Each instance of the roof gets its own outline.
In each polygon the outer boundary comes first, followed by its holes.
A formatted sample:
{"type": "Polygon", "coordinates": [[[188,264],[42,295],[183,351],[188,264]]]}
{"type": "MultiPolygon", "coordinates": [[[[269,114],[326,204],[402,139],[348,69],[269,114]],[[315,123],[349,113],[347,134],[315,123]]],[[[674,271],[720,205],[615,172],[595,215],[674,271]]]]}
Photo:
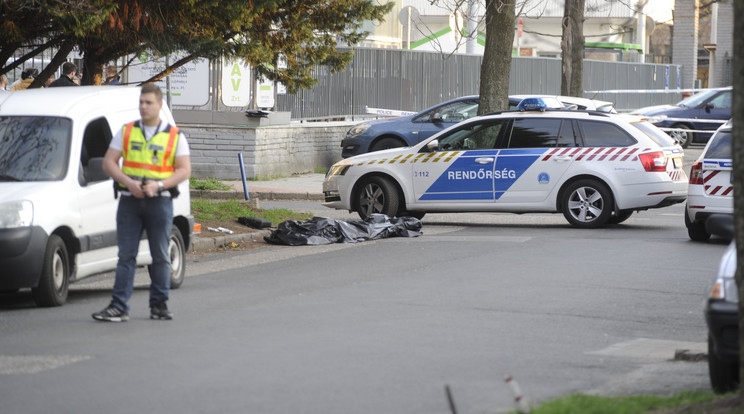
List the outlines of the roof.
{"type": "Polygon", "coordinates": [[[67,116],[77,109],[84,110],[86,106],[93,105],[97,107],[104,105],[110,105],[114,108],[121,107],[123,102],[127,102],[129,106],[137,105],[140,88],[135,86],[130,87],[124,86],[83,86],[79,87],[63,87],[23,90],[0,95],[0,115],[18,115],[41,114],[52,116],[67,116]]]}

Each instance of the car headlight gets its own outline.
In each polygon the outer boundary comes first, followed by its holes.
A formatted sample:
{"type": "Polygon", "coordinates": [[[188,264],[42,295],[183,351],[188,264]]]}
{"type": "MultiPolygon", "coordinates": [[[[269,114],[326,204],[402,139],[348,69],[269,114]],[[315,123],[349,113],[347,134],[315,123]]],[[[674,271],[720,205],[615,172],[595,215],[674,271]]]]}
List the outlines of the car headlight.
{"type": "Polygon", "coordinates": [[[711,289],[709,297],[712,299],[726,300],[724,301],[736,303],[738,302],[738,289],[736,283],[734,279],[726,278],[718,278],[715,283],[711,289]]]}
{"type": "Polygon", "coordinates": [[[666,120],[669,117],[666,115],[656,115],[648,118],[648,122],[649,122],[652,124],[657,124],[662,122],[666,120]]]}
{"type": "Polygon", "coordinates": [[[346,135],[347,138],[352,138],[357,136],[360,135],[368,130],[371,126],[371,124],[367,123],[361,123],[363,124],[356,125],[349,129],[349,130],[346,135]]]}
{"type": "Polygon", "coordinates": [[[27,227],[32,225],[33,219],[33,204],[28,200],[24,200],[20,201],[14,201],[2,203],[0,205],[0,227],[5,229],[12,228],[27,227]]]}
{"type": "Polygon", "coordinates": [[[331,167],[326,175],[326,178],[329,178],[333,176],[338,175],[342,176],[343,175],[347,172],[350,167],[350,165],[335,165],[331,167]]]}

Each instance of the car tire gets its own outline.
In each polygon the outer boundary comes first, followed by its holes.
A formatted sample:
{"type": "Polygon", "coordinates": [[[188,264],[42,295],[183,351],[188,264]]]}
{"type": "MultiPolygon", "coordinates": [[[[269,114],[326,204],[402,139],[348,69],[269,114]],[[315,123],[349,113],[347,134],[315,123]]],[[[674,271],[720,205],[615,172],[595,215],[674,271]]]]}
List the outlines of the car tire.
{"type": "Polygon", "coordinates": [[[688,235],[691,240],[700,242],[704,242],[710,240],[711,234],[706,230],[704,222],[692,222],[690,218],[686,206],[685,208],[685,214],[684,212],[685,224],[687,229],[688,235]]]}
{"type": "Polygon", "coordinates": [[[571,184],[563,191],[561,199],[561,209],[564,216],[571,225],[580,228],[596,228],[605,225],[608,221],[614,209],[614,204],[612,194],[608,187],[599,181],[591,179],[581,179],[571,184]]]}
{"type": "Polygon", "coordinates": [[[178,289],[183,283],[185,279],[186,261],[186,257],[185,244],[182,235],[178,228],[174,224],[171,233],[168,250],[170,258],[171,268],[171,272],[170,289],[178,289]]]}
{"type": "Polygon", "coordinates": [[[621,210],[618,212],[613,212],[613,213],[610,217],[607,222],[609,224],[619,224],[625,221],[631,217],[634,211],[632,210],[621,210]]]}
{"type": "Polygon", "coordinates": [[[423,218],[426,214],[425,212],[417,211],[400,211],[395,215],[398,217],[411,217],[415,218],[419,220],[423,219],[423,218]]]}
{"type": "Polygon", "coordinates": [[[674,124],[671,128],[679,129],[684,131],[669,131],[668,134],[680,144],[683,148],[687,148],[692,142],[693,138],[693,134],[688,126],[681,124],[674,124]]]}
{"type": "Polygon", "coordinates": [[[370,152],[378,151],[388,149],[394,148],[398,148],[406,146],[402,141],[396,138],[386,137],[381,139],[374,143],[370,149],[370,152]]]}
{"type": "Polygon", "coordinates": [[[71,271],[68,253],[66,246],[62,238],[54,234],[49,237],[45,251],[41,277],[38,286],[32,288],[32,296],[37,306],[46,307],[60,306],[65,303],[68,295],[68,288],[71,271]]]}
{"type": "Polygon", "coordinates": [[[714,392],[720,394],[728,393],[737,390],[739,385],[739,366],[738,362],[728,362],[721,360],[716,354],[712,339],[709,335],[708,340],[708,362],[710,382],[714,392]]]}
{"type": "Polygon", "coordinates": [[[376,176],[372,176],[364,180],[358,188],[356,195],[356,208],[360,217],[365,220],[375,213],[379,213],[394,217],[398,211],[399,203],[399,199],[397,190],[394,184],[387,178],[376,176]]]}

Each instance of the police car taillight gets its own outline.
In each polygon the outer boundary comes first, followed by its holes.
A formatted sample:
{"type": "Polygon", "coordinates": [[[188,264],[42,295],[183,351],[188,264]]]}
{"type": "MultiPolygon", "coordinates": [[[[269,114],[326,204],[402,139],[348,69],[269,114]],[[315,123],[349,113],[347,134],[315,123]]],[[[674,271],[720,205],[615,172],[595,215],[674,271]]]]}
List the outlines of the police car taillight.
{"type": "Polygon", "coordinates": [[[647,172],[665,172],[666,170],[667,160],[662,151],[653,152],[639,155],[639,159],[647,172]]]}
{"type": "Polygon", "coordinates": [[[702,162],[698,162],[693,164],[690,171],[689,184],[693,184],[700,185],[704,184],[702,162]]]}

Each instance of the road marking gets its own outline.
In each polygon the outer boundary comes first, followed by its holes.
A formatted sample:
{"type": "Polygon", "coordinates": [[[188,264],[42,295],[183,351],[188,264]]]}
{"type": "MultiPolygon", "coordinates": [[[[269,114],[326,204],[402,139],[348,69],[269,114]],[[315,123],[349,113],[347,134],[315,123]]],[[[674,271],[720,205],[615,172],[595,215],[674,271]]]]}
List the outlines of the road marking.
{"type": "Polygon", "coordinates": [[[91,358],[90,356],[60,355],[17,356],[9,355],[0,355],[0,375],[27,374],[34,374],[58,368],[75,363],[87,360],[91,358]]]}
{"type": "MultiPolygon", "coordinates": [[[[468,236],[446,235],[426,235],[426,232],[423,236],[415,238],[414,240],[428,242],[493,242],[520,243],[524,243],[532,239],[532,237],[516,236],[468,236]]],[[[390,240],[403,241],[410,241],[413,239],[403,238],[395,238],[390,240]]]]}

